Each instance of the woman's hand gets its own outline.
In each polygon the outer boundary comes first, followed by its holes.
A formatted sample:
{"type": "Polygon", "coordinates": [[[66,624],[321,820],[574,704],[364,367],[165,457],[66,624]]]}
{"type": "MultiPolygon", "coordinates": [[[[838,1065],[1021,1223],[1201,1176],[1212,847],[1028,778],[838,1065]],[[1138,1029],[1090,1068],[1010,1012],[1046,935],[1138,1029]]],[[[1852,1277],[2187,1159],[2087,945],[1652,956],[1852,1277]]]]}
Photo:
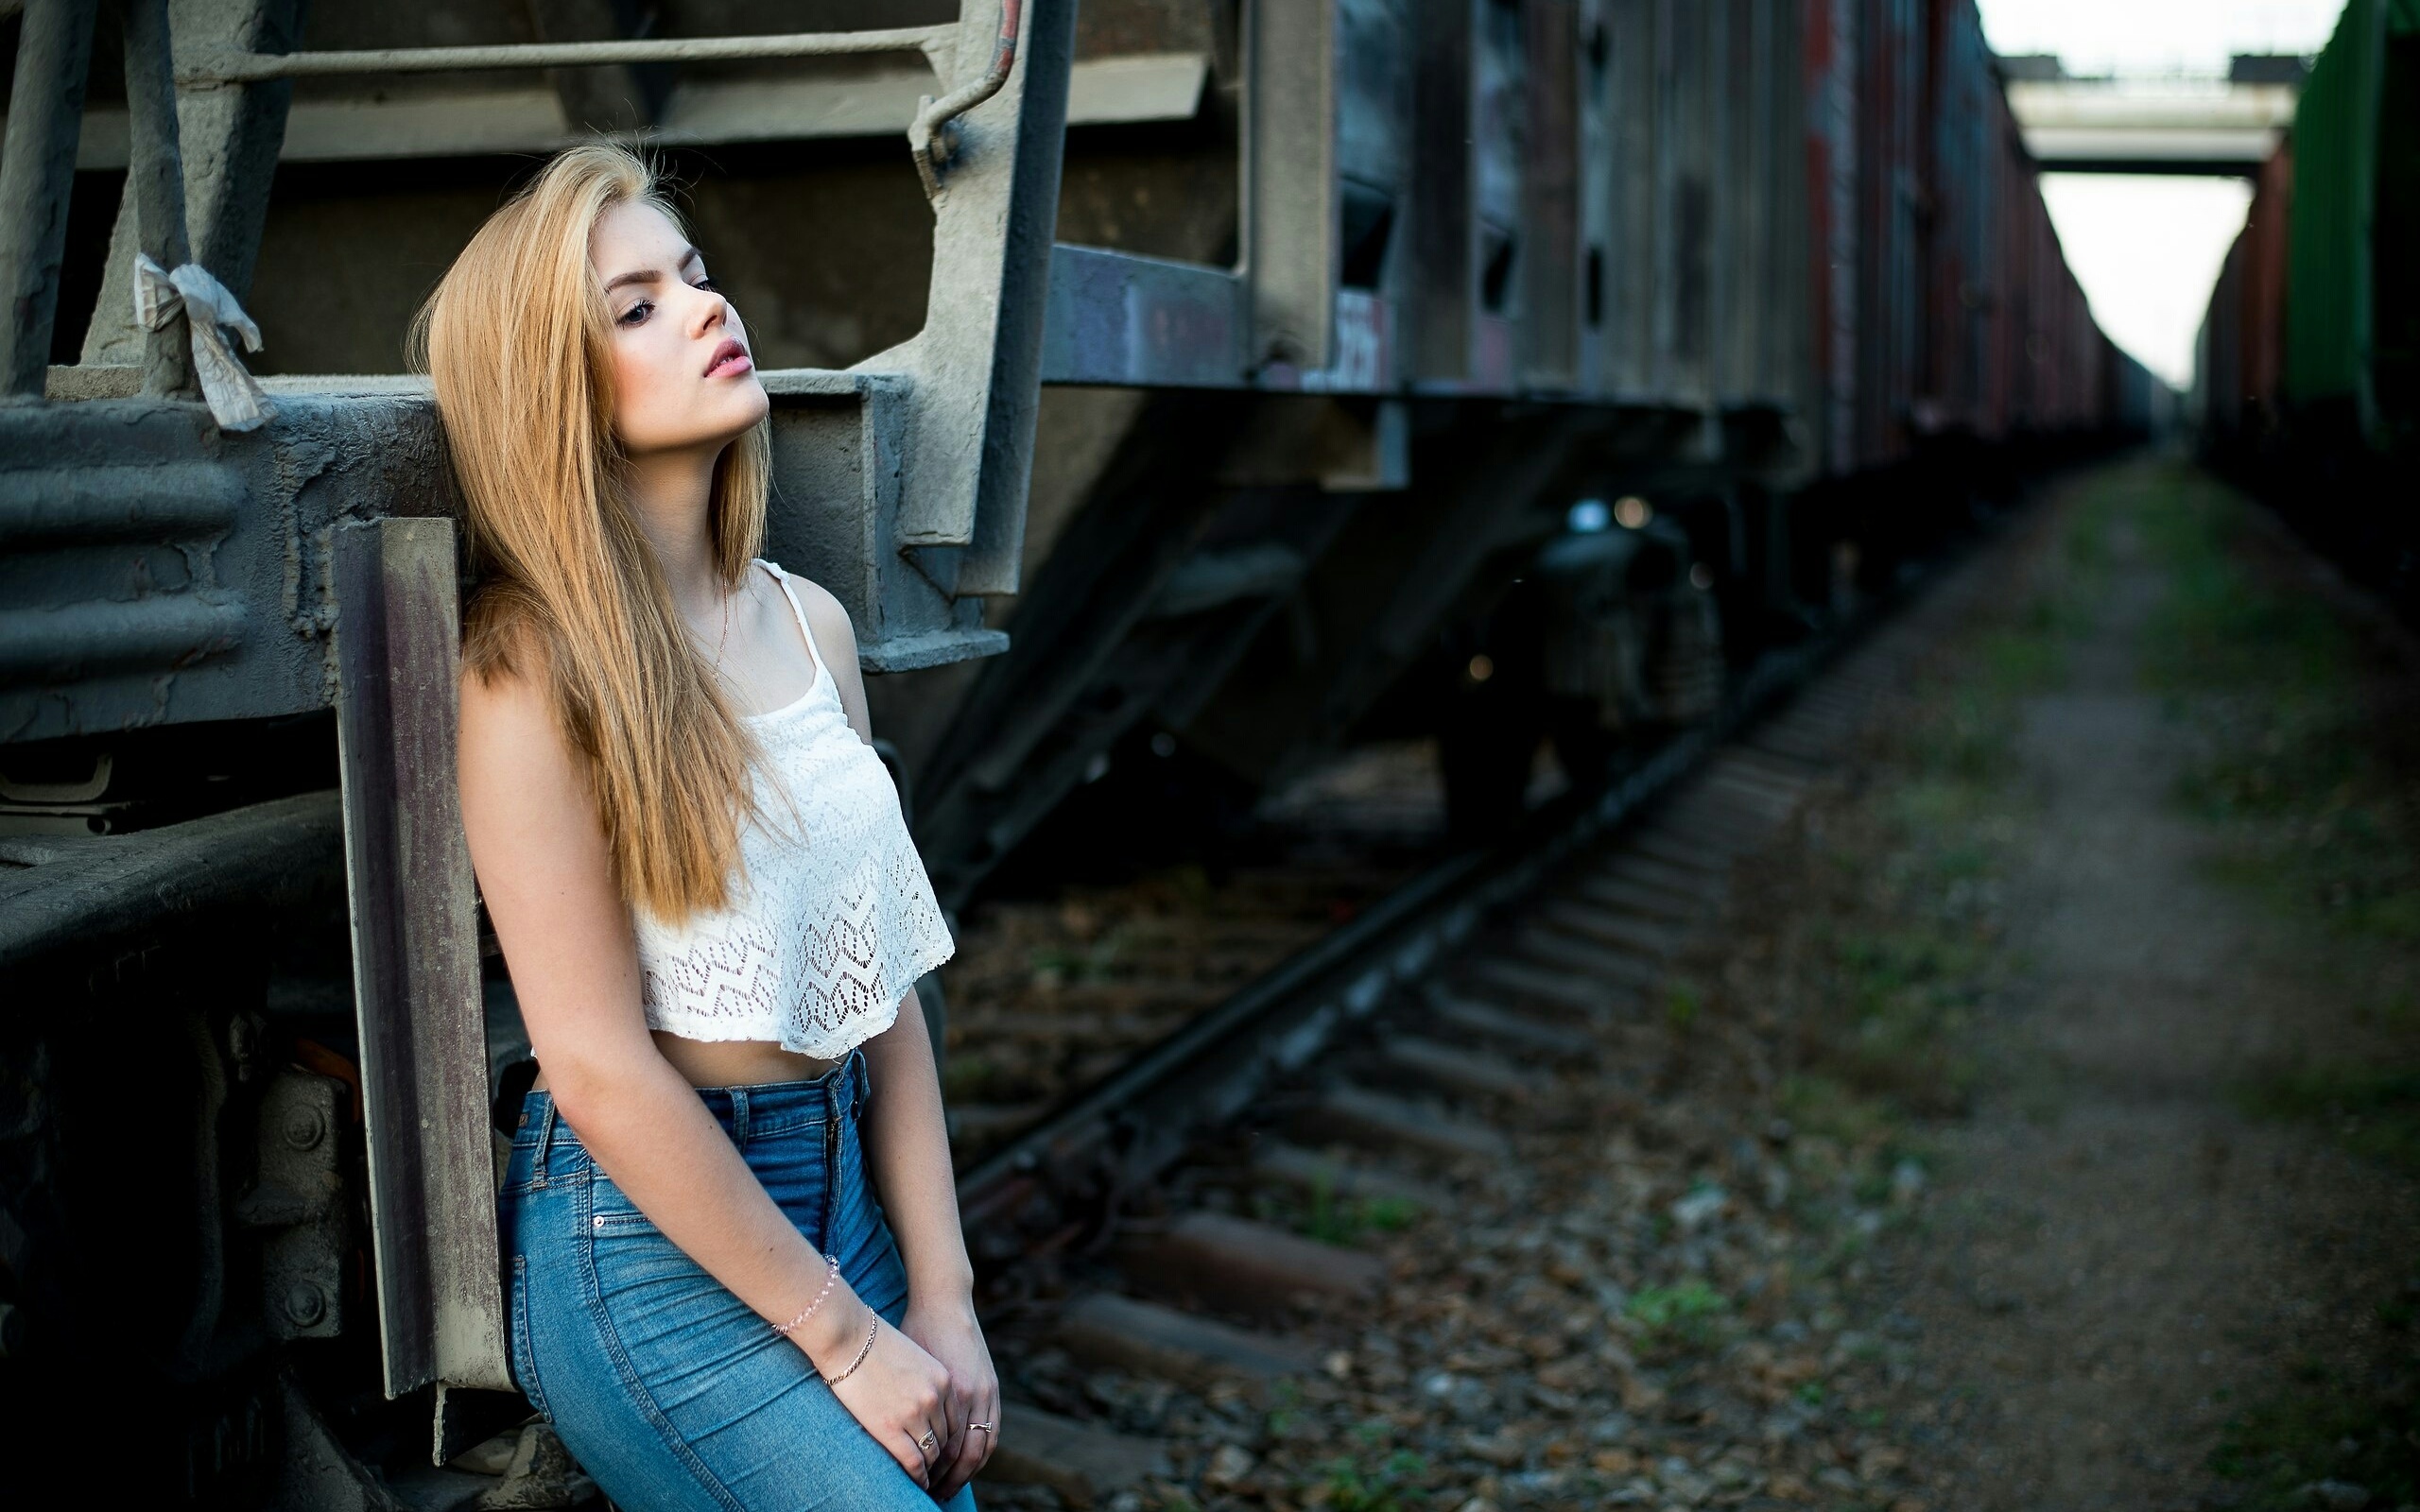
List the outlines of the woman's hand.
{"type": "Polygon", "coordinates": [[[819,1370],[827,1376],[848,1368],[871,1319],[874,1330],[873,1343],[861,1364],[832,1387],[836,1398],[920,1486],[929,1489],[939,1483],[937,1468],[948,1462],[956,1424],[947,1413],[951,1383],[950,1371],[920,1344],[866,1310],[846,1350],[819,1370]],[[933,1448],[922,1447],[928,1435],[933,1448]]]}
{"type": "Polygon", "coordinates": [[[912,1297],[904,1322],[906,1334],[947,1370],[945,1412],[956,1435],[944,1443],[928,1487],[937,1500],[948,1500],[979,1470],[994,1450],[1000,1428],[1000,1395],[995,1370],[970,1300],[960,1298],[925,1308],[912,1297]],[[975,1424],[990,1425],[990,1432],[976,1430],[975,1424]]]}

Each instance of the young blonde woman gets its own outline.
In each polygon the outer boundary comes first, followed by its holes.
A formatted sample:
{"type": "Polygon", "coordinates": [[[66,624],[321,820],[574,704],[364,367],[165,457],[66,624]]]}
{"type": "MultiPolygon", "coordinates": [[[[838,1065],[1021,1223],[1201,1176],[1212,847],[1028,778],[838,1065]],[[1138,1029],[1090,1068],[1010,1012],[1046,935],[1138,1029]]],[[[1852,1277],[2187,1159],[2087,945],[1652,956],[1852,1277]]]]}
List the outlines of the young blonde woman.
{"type": "Polygon", "coordinates": [[[420,329],[482,580],[466,611],[459,783],[472,856],[543,1074],[525,1102],[503,1195],[515,1377],[601,1487],[630,1512],[973,1507],[967,1486],[1001,1431],[996,1378],[974,1312],[931,1047],[912,988],[952,947],[885,768],[873,751],[851,623],[831,594],[756,558],[766,515],[768,406],[737,313],[712,283],[644,161],[617,147],[589,145],[562,153],[479,231],[430,298],[420,329]]]}

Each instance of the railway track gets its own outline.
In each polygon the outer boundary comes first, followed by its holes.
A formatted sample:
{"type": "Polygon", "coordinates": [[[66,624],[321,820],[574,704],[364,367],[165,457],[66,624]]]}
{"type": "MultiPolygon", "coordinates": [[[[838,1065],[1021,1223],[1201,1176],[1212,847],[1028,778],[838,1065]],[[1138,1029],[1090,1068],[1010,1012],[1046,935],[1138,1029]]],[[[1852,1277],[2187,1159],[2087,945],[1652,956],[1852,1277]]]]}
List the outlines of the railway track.
{"type": "MultiPolygon", "coordinates": [[[[1453,1212],[1458,1183],[1521,1184],[1523,1142],[1590,1080],[1620,1088],[1623,1032],[1668,1012],[1667,971],[1721,919],[1730,872],[1790,824],[1812,788],[1845,761],[1877,703],[1989,585],[2003,538],[1920,578],[1838,638],[1761,663],[1715,721],[1673,740],[1596,793],[1567,796],[1502,848],[1434,865],[1149,1049],[971,1170],[960,1186],[968,1228],[991,1278],[989,1310],[1004,1359],[1046,1355],[1218,1402],[1259,1401],[1341,1361],[1333,1342],[1387,1285],[1383,1260],[1333,1241],[1357,1227],[1392,1228],[1421,1211],[1453,1212]]],[[[1023,1404],[990,1480],[1046,1487],[1078,1506],[1168,1472],[1172,1446],[1023,1404]]]]}

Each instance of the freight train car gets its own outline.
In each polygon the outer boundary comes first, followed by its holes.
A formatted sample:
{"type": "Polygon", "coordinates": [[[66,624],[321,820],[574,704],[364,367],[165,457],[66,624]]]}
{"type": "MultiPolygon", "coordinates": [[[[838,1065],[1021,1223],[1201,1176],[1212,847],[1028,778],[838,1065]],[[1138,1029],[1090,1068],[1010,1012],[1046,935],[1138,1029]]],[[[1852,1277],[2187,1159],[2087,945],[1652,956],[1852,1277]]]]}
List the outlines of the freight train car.
{"type": "Polygon", "coordinates": [[[2103,337],[2065,259],[1973,6],[1965,0],[1808,0],[1806,10],[1811,336],[1821,408],[1806,417],[1821,460],[1799,502],[1804,538],[1857,541],[1868,576],[1888,576],[1901,552],[1920,549],[1963,517],[1962,504],[2004,500],[2015,480],[1995,457],[2048,455],[2075,437],[2100,437],[2119,411],[2112,383],[2141,399],[2118,425],[2124,430],[2149,408],[2151,375],[2103,337]]]}
{"type": "Polygon", "coordinates": [[[2420,265],[2420,9],[2405,0],[2351,0],[2308,76],[2290,134],[2259,174],[2245,227],[2225,260],[2200,335],[2194,416],[2205,452],[2249,483],[2316,542],[2410,611],[2420,610],[2420,513],[2410,502],[2420,469],[2420,301],[2411,270],[2420,265]]]}
{"type": "Polygon", "coordinates": [[[652,144],[683,177],[697,236],[751,323],[774,405],[771,556],[832,587],[855,617],[877,721],[943,899],[961,905],[1080,787],[1155,762],[1248,796],[1381,729],[1435,735],[1454,812],[1475,837],[1516,816],[1532,750],[1549,737],[1582,781],[1622,743],[1703,714],[1736,663],[1817,625],[2042,454],[2112,432],[2111,357],[2064,265],[1966,0],[692,0],[310,7],[281,0],[26,0],[0,15],[11,77],[0,191],[0,1422],[56,1460],[108,1467],[109,1494],[177,1505],[562,1504],[579,1485],[552,1461],[475,1480],[433,1466],[519,1412],[504,1361],[489,1141],[529,1068],[510,988],[479,929],[449,778],[458,550],[425,384],[402,369],[407,315],[468,234],[539,153],[595,132],[652,144]],[[187,306],[137,319],[134,253],[211,271],[262,329],[265,418],[198,392],[187,306]]]}

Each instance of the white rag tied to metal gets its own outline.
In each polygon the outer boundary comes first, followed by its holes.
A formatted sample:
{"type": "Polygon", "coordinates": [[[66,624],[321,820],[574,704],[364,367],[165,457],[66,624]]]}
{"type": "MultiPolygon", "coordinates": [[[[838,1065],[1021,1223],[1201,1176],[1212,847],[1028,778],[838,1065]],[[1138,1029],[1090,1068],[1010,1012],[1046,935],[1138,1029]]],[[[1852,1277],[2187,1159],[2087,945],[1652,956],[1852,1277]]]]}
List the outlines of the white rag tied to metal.
{"type": "Polygon", "coordinates": [[[187,318],[195,371],[216,423],[225,430],[241,432],[256,428],[274,413],[274,405],[230,346],[224,331],[236,332],[246,351],[256,352],[264,345],[260,330],[227,289],[199,264],[185,263],[171,271],[139,251],[135,258],[134,299],[138,320],[148,330],[163,331],[182,309],[187,318]]]}

